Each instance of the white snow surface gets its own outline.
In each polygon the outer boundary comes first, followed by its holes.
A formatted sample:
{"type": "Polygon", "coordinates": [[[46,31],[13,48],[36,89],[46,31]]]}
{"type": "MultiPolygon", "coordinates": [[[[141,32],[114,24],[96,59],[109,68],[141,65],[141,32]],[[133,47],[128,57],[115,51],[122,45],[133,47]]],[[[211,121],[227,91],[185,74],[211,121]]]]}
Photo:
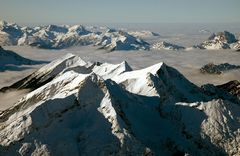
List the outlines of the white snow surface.
{"type": "Polygon", "coordinates": [[[132,35],[136,37],[145,38],[156,37],[161,36],[157,33],[152,32],[150,31],[145,30],[141,31],[131,31],[127,32],[131,35],[132,35]]]}
{"type": "Polygon", "coordinates": [[[66,25],[51,25],[31,27],[22,27],[15,24],[8,23],[4,21],[1,21],[0,26],[0,45],[6,46],[7,45],[18,45],[22,46],[25,45],[47,49],[61,49],[68,48],[73,46],[77,46],[96,45],[101,46],[98,48],[103,48],[111,51],[116,50],[145,50],[149,49],[149,44],[138,37],[135,37],[121,30],[121,31],[110,29],[99,31],[91,31],[81,25],[76,25],[72,26],[66,25]]]}
{"type": "Polygon", "coordinates": [[[121,30],[120,31],[109,29],[105,31],[107,32],[102,33],[99,37],[99,39],[95,44],[96,46],[100,46],[100,48],[110,50],[108,51],[119,50],[148,50],[149,48],[149,44],[143,40],[137,37],[135,37],[121,30]]]}
{"type": "MultiPolygon", "coordinates": [[[[238,39],[236,39],[235,35],[227,31],[220,32],[212,34],[207,41],[204,41],[209,33],[215,31],[205,30],[205,29],[198,31],[194,32],[191,36],[184,36],[186,35],[181,33],[183,32],[173,35],[171,31],[169,34],[163,34],[159,35],[158,33],[148,30],[138,30],[123,28],[116,29],[112,29],[107,27],[103,27],[76,25],[50,25],[30,27],[22,27],[14,23],[9,23],[1,20],[0,25],[0,45],[4,46],[13,45],[17,45],[24,46],[24,45],[46,49],[64,49],[77,46],[97,46],[97,49],[105,49],[108,51],[114,51],[119,50],[123,51],[136,50],[150,50],[150,48],[157,49],[177,50],[184,49],[192,50],[197,48],[200,49],[214,50],[225,49],[231,49],[238,50],[238,48],[234,45],[238,44],[238,39]],[[189,44],[184,42],[188,42],[190,40],[195,42],[189,44]],[[175,43],[179,43],[184,46],[179,46],[175,43]],[[198,42],[199,38],[201,39],[200,42],[198,42]]],[[[172,27],[170,25],[166,27],[172,27]]]]}
{"type": "Polygon", "coordinates": [[[0,155],[57,155],[126,155],[130,154],[137,155],[171,155],[178,154],[201,155],[239,155],[240,133],[240,105],[236,103],[232,103],[221,99],[213,99],[201,92],[199,88],[190,82],[180,73],[175,69],[161,62],[144,69],[134,70],[125,62],[118,64],[102,63],[89,63],[72,54],[68,54],[60,58],[41,68],[29,77],[35,78],[41,73],[43,78],[50,75],[54,78],[49,82],[32,91],[22,98],[13,106],[1,112],[0,113],[0,155]]]}

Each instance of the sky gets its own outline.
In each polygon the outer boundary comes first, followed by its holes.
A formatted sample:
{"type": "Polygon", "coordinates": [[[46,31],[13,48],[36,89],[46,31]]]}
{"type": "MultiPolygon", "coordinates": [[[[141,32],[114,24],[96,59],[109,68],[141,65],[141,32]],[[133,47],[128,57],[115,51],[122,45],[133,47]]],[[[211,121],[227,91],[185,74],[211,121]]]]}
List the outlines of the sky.
{"type": "Polygon", "coordinates": [[[0,19],[11,22],[24,23],[101,23],[240,23],[240,0],[0,0],[0,19]]]}

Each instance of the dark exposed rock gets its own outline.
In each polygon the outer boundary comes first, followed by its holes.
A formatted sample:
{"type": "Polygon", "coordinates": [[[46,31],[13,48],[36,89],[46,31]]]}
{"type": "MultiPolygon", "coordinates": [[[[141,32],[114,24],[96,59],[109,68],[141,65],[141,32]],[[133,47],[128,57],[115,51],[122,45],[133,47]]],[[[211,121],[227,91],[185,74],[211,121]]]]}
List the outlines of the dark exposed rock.
{"type": "Polygon", "coordinates": [[[220,85],[217,86],[217,87],[226,91],[235,96],[240,100],[240,82],[237,80],[233,80],[235,81],[231,81],[227,83],[220,85]]]}
{"type": "Polygon", "coordinates": [[[224,72],[225,71],[236,69],[240,69],[240,66],[236,65],[228,64],[230,63],[225,63],[217,65],[213,64],[214,63],[210,63],[205,65],[199,70],[203,73],[214,74],[220,74],[224,72]]]}
{"type": "Polygon", "coordinates": [[[33,65],[47,63],[49,62],[45,61],[41,61],[31,60],[21,56],[16,53],[12,51],[3,49],[0,45],[0,72],[3,71],[7,70],[11,70],[16,69],[17,71],[17,66],[15,69],[14,66],[25,65],[33,65]]]}
{"type": "Polygon", "coordinates": [[[230,101],[237,104],[240,104],[240,82],[236,80],[234,80],[221,85],[214,86],[213,84],[206,84],[202,86],[201,87],[204,93],[213,98],[218,99],[216,98],[221,98],[221,99],[230,101]]]}
{"type": "Polygon", "coordinates": [[[234,35],[234,34],[231,33],[227,31],[223,31],[225,32],[218,32],[216,36],[220,38],[218,39],[223,42],[229,43],[229,44],[237,42],[237,40],[234,35]]]}

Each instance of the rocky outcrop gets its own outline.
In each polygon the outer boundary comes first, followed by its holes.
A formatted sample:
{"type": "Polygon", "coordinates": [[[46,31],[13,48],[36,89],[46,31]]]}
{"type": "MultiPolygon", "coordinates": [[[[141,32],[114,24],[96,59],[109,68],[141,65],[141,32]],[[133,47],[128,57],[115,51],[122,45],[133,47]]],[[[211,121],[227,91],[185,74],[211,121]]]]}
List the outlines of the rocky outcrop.
{"type": "Polygon", "coordinates": [[[208,63],[210,64],[207,64],[200,68],[200,70],[202,73],[215,74],[220,74],[224,72],[229,70],[240,69],[240,66],[236,65],[233,65],[228,63],[224,63],[216,65],[212,63],[208,63]]]}

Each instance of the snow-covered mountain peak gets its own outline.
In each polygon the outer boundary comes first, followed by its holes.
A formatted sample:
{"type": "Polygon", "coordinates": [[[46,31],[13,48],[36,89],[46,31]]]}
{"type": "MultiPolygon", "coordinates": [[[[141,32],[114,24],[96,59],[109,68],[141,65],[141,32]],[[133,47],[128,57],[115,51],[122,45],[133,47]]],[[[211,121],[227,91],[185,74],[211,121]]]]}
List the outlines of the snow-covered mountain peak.
{"type": "Polygon", "coordinates": [[[181,50],[185,49],[185,47],[174,44],[169,43],[164,41],[160,42],[158,42],[153,44],[152,47],[152,49],[159,50],[165,49],[166,50],[181,50]]]}
{"type": "Polygon", "coordinates": [[[89,31],[87,30],[86,29],[84,26],[80,25],[73,25],[75,26],[71,26],[68,31],[68,33],[77,33],[79,35],[86,35],[92,32],[89,31]]]}
{"type": "Polygon", "coordinates": [[[235,35],[227,31],[223,31],[223,32],[214,33],[209,37],[207,41],[205,41],[202,43],[198,45],[194,46],[194,48],[205,49],[215,50],[220,49],[228,49],[232,48],[235,49],[234,46],[235,45],[236,45],[238,40],[236,39],[235,35]]]}
{"type": "Polygon", "coordinates": [[[128,32],[131,36],[132,35],[136,37],[145,38],[155,37],[157,37],[161,36],[157,33],[145,30],[141,31],[130,31],[128,32]]]}
{"type": "Polygon", "coordinates": [[[61,72],[64,69],[73,65],[77,63],[77,65],[84,65],[87,63],[81,59],[81,58],[74,55],[70,53],[67,54],[60,58],[51,62],[51,63],[41,68],[36,72],[43,73],[48,73],[50,71],[56,70],[54,75],[61,72]]]}
{"type": "Polygon", "coordinates": [[[158,72],[164,65],[163,63],[159,63],[144,69],[132,71],[125,72],[116,77],[111,78],[116,82],[125,86],[126,90],[135,94],[138,94],[148,96],[159,96],[159,95],[156,90],[155,86],[153,86],[151,74],[154,77],[156,77],[158,72]],[[146,85],[147,84],[149,85],[146,85]]]}
{"type": "Polygon", "coordinates": [[[149,50],[149,44],[141,39],[133,36],[124,31],[120,30],[118,31],[112,31],[108,32],[108,31],[100,35],[98,40],[95,45],[98,46],[100,46],[100,48],[110,50],[108,51],[119,50],[149,50]]]}
{"type": "Polygon", "coordinates": [[[116,77],[123,73],[128,71],[132,71],[132,69],[125,60],[124,62],[123,62],[119,64],[113,65],[115,64],[104,63],[98,66],[93,66],[95,67],[91,70],[95,73],[99,75],[105,79],[114,79],[114,77],[116,77]]]}
{"type": "Polygon", "coordinates": [[[28,89],[33,90],[49,82],[55,78],[58,74],[62,74],[63,71],[76,66],[83,66],[88,65],[88,63],[84,61],[78,56],[76,56],[72,54],[66,54],[66,55],[56,60],[55,60],[48,64],[42,67],[41,68],[30,75],[19,81],[8,87],[4,88],[4,90],[9,89],[7,88],[18,89],[28,89]]]}
{"type": "Polygon", "coordinates": [[[240,125],[239,116],[240,105],[232,102],[224,96],[220,99],[216,96],[207,95],[204,91],[190,82],[180,73],[175,69],[161,62],[146,68],[133,71],[126,61],[115,65],[107,63],[89,63],[84,61],[80,57],[69,54],[59,59],[52,62],[47,66],[41,68],[41,73],[36,72],[16,84],[25,84],[25,88],[33,85],[37,87],[17,102],[14,106],[0,112],[0,153],[4,155],[15,155],[19,154],[24,155],[32,154],[41,155],[97,155],[126,155],[130,154],[137,155],[182,155],[186,154],[193,155],[239,155],[239,129],[240,125]]]}
{"type": "MultiPolygon", "coordinates": [[[[21,27],[15,23],[9,23],[5,21],[0,21],[0,30],[5,31],[9,31],[7,32],[14,31],[15,29],[15,31],[21,29],[21,27]]],[[[15,32],[11,32],[13,33],[15,32]]]]}
{"type": "Polygon", "coordinates": [[[219,40],[219,42],[222,42],[230,44],[237,42],[237,38],[236,40],[235,35],[227,31],[222,31],[224,32],[218,32],[217,34],[213,34],[213,35],[209,37],[209,40],[219,40]]]}
{"type": "Polygon", "coordinates": [[[47,27],[46,25],[46,31],[50,31],[60,33],[67,33],[68,32],[68,28],[65,26],[52,25],[48,25],[47,27]]]}

